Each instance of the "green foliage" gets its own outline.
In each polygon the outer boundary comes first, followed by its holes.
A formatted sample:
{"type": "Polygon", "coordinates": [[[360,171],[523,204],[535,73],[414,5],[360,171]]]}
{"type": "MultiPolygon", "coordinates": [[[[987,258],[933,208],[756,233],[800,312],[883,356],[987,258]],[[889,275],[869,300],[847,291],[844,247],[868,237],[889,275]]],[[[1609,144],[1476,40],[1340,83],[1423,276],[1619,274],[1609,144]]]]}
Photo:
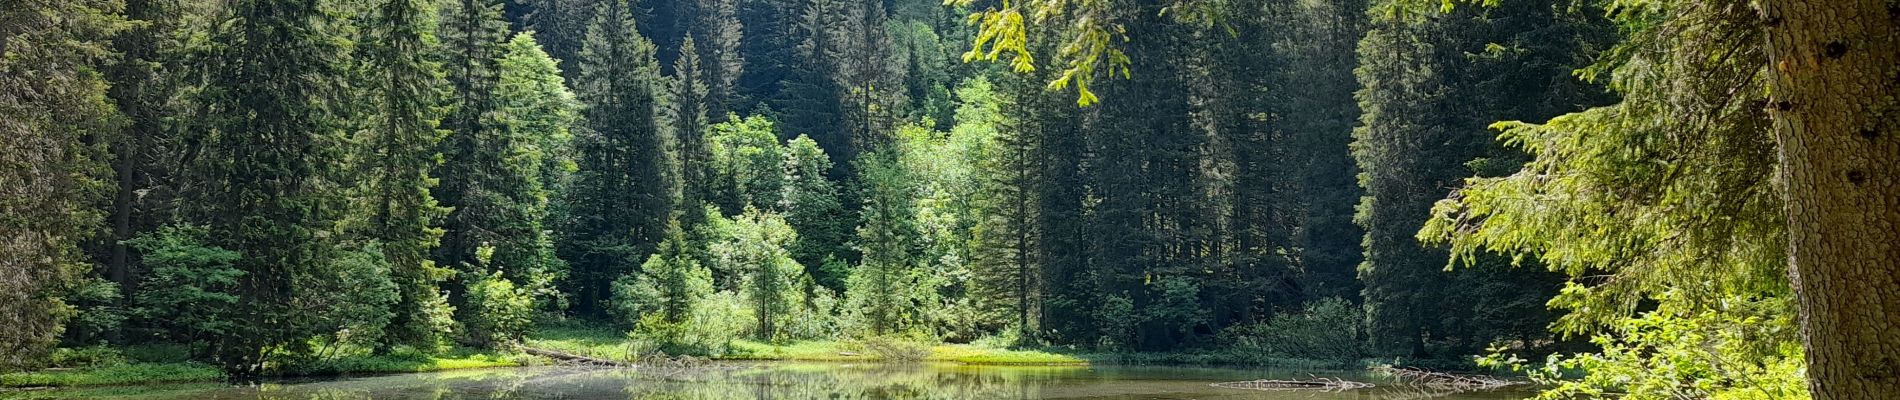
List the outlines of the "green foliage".
{"type": "Polygon", "coordinates": [[[597,2],[578,60],[578,74],[572,83],[578,99],[587,106],[583,112],[584,128],[575,139],[577,170],[565,196],[566,224],[562,227],[561,258],[569,262],[573,271],[567,278],[566,290],[577,298],[577,311],[585,315],[606,316],[611,294],[611,281],[634,271],[642,257],[649,255],[664,236],[668,219],[673,216],[674,181],[662,112],[668,108],[655,47],[635,26],[636,9],[624,0],[597,2]]]}
{"type": "Polygon", "coordinates": [[[384,343],[432,347],[442,340],[448,328],[432,314],[432,307],[444,301],[437,284],[448,277],[451,271],[437,266],[428,254],[438,243],[444,231],[435,225],[449,210],[438,205],[430,190],[436,183],[429,173],[441,161],[437,146],[446,132],[438,129],[442,83],[440,65],[428,59],[435,46],[433,8],[416,0],[389,0],[375,7],[366,42],[360,49],[368,76],[359,78],[369,82],[367,95],[375,112],[368,125],[359,135],[358,167],[365,171],[363,201],[366,211],[365,235],[382,243],[382,253],[389,265],[390,280],[398,287],[399,296],[391,311],[386,331],[392,338],[384,343]]]}
{"type": "Polygon", "coordinates": [[[853,341],[848,345],[857,348],[878,360],[889,362],[904,362],[911,363],[923,361],[931,355],[931,349],[929,345],[908,338],[895,336],[872,336],[853,341]]]}
{"type": "Polygon", "coordinates": [[[1300,313],[1280,313],[1267,322],[1235,326],[1221,332],[1221,341],[1228,346],[1248,351],[1260,351],[1283,357],[1323,360],[1356,361],[1364,352],[1361,338],[1364,333],[1362,311],[1355,305],[1341,298],[1327,298],[1311,302],[1300,313]]]}
{"type": "MultiPolygon", "coordinates": [[[[533,294],[525,288],[520,287],[497,271],[484,274],[479,273],[464,277],[467,293],[468,318],[462,321],[466,329],[464,337],[473,342],[489,346],[505,346],[519,341],[531,327],[534,304],[533,294]]],[[[491,250],[477,252],[485,259],[491,250]]]]}
{"type": "Polygon", "coordinates": [[[710,156],[714,202],[729,213],[738,213],[748,205],[769,209],[778,207],[784,190],[787,161],[777,138],[773,122],[761,116],[752,116],[741,119],[733,115],[730,120],[712,125],[707,136],[710,156]]]}
{"type": "Polygon", "coordinates": [[[840,198],[838,185],[824,175],[834,167],[829,157],[810,136],[801,135],[785,142],[783,176],[783,192],[777,208],[783,210],[785,220],[797,233],[797,238],[789,247],[793,259],[807,268],[807,272],[817,284],[831,291],[843,291],[849,267],[843,260],[849,250],[846,245],[853,223],[851,215],[846,212],[840,198]]]}
{"type": "Polygon", "coordinates": [[[1755,300],[1736,298],[1714,312],[1686,313],[1670,310],[1651,311],[1620,321],[1590,340],[1601,348],[1600,352],[1550,356],[1538,367],[1528,367],[1522,360],[1498,351],[1479,361],[1484,365],[1510,368],[1528,373],[1534,381],[1551,387],[1539,395],[1539,399],[1600,398],[1613,394],[1635,398],[1780,399],[1802,399],[1808,396],[1802,350],[1798,344],[1784,341],[1764,340],[1785,332],[1763,331],[1767,329],[1792,329],[1792,316],[1778,311],[1786,306],[1783,299],[1755,300]]]}
{"type": "Polygon", "coordinates": [[[170,383],[177,382],[211,382],[226,378],[226,374],[218,369],[207,365],[195,363],[174,363],[164,364],[134,363],[75,370],[43,371],[0,375],[0,387],[59,387],[170,383]]]}
{"type": "MultiPolygon", "coordinates": [[[[400,288],[391,278],[391,267],[386,260],[380,246],[371,245],[361,249],[340,249],[327,274],[313,276],[297,282],[298,286],[310,289],[310,293],[297,299],[295,306],[310,314],[318,334],[328,336],[333,345],[351,345],[363,347],[383,346],[386,334],[384,330],[396,316],[392,308],[399,300],[400,288]]],[[[427,320],[412,322],[427,324],[427,320]]]]}
{"type": "Polygon", "coordinates": [[[88,346],[86,347],[64,347],[54,350],[48,359],[47,366],[54,368],[78,368],[111,366],[125,364],[129,359],[117,349],[106,346],[88,346]]]}
{"type": "Polygon", "coordinates": [[[63,345],[81,345],[102,343],[123,328],[130,315],[118,285],[114,283],[94,277],[88,277],[75,283],[61,298],[74,307],[75,314],[67,321],[62,341],[63,345]]]}
{"type": "Polygon", "coordinates": [[[748,300],[749,306],[758,318],[752,330],[756,338],[775,342],[789,339],[788,324],[803,316],[793,311],[801,305],[799,285],[810,281],[803,266],[793,260],[787,248],[796,240],[797,234],[781,216],[747,206],[744,213],[733,220],[729,237],[712,244],[710,251],[720,263],[725,265],[722,270],[741,274],[741,292],[748,300]]]}
{"type": "Polygon", "coordinates": [[[661,244],[659,252],[650,256],[641,266],[641,272],[624,276],[614,282],[612,304],[614,314],[622,323],[630,326],[644,324],[647,318],[655,316],[668,323],[682,323],[689,319],[698,303],[713,292],[712,273],[692,255],[679,222],[675,219],[669,225],[665,241],[661,244]]]}
{"type": "Polygon", "coordinates": [[[855,314],[855,322],[865,331],[875,336],[912,333],[927,328],[927,312],[938,303],[937,285],[917,254],[919,234],[914,201],[916,180],[894,154],[870,153],[858,160],[858,181],[864,204],[854,246],[865,256],[847,281],[847,312],[855,314]]]}
{"type": "Polygon", "coordinates": [[[680,321],[668,321],[660,314],[645,314],[628,334],[628,338],[633,341],[636,354],[662,353],[676,355],[718,356],[730,353],[734,341],[745,334],[746,328],[755,316],[742,297],[729,291],[711,294],[695,305],[687,319],[680,321]]]}
{"type": "Polygon", "coordinates": [[[0,10],[0,46],[5,48],[0,57],[0,92],[0,187],[7,188],[0,202],[0,271],[0,312],[8,321],[0,329],[0,372],[32,365],[53,346],[73,308],[58,297],[86,268],[78,245],[99,227],[103,213],[91,206],[106,193],[105,147],[99,133],[116,131],[119,120],[107,98],[107,85],[98,72],[111,55],[105,42],[125,26],[119,0],[87,0],[9,4],[0,10]]]}
{"type": "Polygon", "coordinates": [[[145,289],[136,293],[133,299],[141,324],[156,329],[158,336],[178,342],[199,345],[213,344],[239,332],[238,279],[246,273],[235,266],[240,257],[238,253],[206,244],[208,232],[205,228],[185,226],[166,226],[156,232],[144,235],[126,242],[142,255],[144,264],[150,270],[141,286],[145,289]]]}
{"type": "MultiPolygon", "coordinates": [[[[1456,250],[1473,268],[1445,271],[1450,254],[1440,245],[1421,242],[1417,234],[1430,218],[1431,204],[1474,173],[1472,166],[1494,171],[1522,161],[1522,154],[1500,146],[1481,130],[1488,121],[1517,118],[1545,118],[1573,110],[1576,104],[1602,104],[1600,90],[1579,82],[1496,78],[1492,76],[1560,76],[1579,66],[1593,42],[1607,33],[1607,24],[1587,13],[1528,4],[1505,4],[1495,9],[1407,9],[1418,14],[1387,15],[1375,10],[1372,27],[1359,47],[1361,89],[1356,95],[1363,113],[1361,126],[1354,131],[1353,154],[1361,170],[1360,185],[1366,190],[1354,222],[1365,228],[1365,258],[1359,269],[1367,312],[1367,331],[1379,353],[1425,356],[1432,352],[1466,353],[1478,351],[1491,339],[1522,335],[1474,328],[1535,321],[1551,317],[1538,307],[1506,306],[1537,303],[1554,296],[1559,276],[1528,268],[1515,268],[1494,254],[1456,250]],[[1494,43],[1524,44],[1519,51],[1481,52],[1494,43]],[[1501,311],[1491,316],[1464,311],[1465,304],[1486,304],[1486,309],[1501,311]],[[1546,31],[1528,32],[1512,27],[1549,27],[1546,31]],[[1492,21],[1500,15],[1517,16],[1502,22],[1492,21]],[[1480,75],[1465,71],[1493,71],[1480,75]]],[[[1402,1],[1379,7],[1403,7],[1402,1]]]]}

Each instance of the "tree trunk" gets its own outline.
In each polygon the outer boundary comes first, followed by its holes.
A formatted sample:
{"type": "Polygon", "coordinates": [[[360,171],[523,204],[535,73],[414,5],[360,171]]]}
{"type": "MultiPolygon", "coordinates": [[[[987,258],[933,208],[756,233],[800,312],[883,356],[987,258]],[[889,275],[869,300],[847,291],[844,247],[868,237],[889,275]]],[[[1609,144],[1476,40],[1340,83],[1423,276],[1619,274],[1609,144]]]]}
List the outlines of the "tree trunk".
{"type": "Polygon", "coordinates": [[[1769,0],[1764,14],[1774,78],[1770,108],[1774,114],[1787,207],[1791,276],[1799,303],[1811,391],[1816,400],[1888,398],[1900,393],[1900,103],[1900,39],[1900,8],[1885,0],[1769,0]]]}

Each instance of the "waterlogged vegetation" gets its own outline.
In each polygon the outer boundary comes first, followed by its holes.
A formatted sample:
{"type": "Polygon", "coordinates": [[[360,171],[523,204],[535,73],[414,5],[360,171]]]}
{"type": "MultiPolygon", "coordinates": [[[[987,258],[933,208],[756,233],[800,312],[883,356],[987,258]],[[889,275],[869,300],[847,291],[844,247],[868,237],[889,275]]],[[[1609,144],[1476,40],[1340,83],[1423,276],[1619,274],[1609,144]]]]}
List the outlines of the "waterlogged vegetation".
{"type": "MultiPolygon", "coordinates": [[[[87,387],[6,394],[126,393],[156,386],[458,370],[449,374],[194,390],[215,397],[415,396],[409,390],[518,394],[599,380],[624,394],[723,398],[783,386],[797,397],[1035,398],[1069,392],[1107,397],[1242,397],[1194,382],[1228,369],[1149,376],[1117,365],[1212,364],[1300,368],[1313,382],[1257,382],[1229,387],[1317,386],[1387,398],[1438,397],[1338,383],[1373,365],[1495,372],[1533,381],[1542,398],[1721,399],[1881,398],[1900,392],[1892,310],[1900,310],[1898,151],[1900,35],[1894,0],[1100,0],[60,0],[0,4],[0,384],[0,388],[87,387]],[[684,380],[658,382],[639,366],[671,366],[684,380]]],[[[1455,395],[1523,397],[1528,391],[1455,395]]]]}

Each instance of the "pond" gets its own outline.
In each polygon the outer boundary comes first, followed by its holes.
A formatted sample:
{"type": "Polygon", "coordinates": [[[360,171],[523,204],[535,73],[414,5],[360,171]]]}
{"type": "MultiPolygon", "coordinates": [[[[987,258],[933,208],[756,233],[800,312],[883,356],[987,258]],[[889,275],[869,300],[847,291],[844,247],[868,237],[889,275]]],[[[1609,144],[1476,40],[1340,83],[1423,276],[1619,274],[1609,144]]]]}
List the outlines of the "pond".
{"type": "Polygon", "coordinates": [[[1384,400],[1439,399],[1445,400],[1526,399],[1534,393],[1523,387],[1456,393],[1412,387],[1361,372],[1172,367],[1104,366],[1060,367],[806,363],[765,363],[742,369],[649,371],[568,367],[528,367],[377,376],[239,386],[206,384],[47,391],[11,394],[21,398],[341,400],[346,399],[777,399],[889,399],[908,400],[1071,399],[1328,400],[1333,399],[1384,400]],[[1263,379],[1311,379],[1316,377],[1345,379],[1373,383],[1376,387],[1338,391],[1312,390],[1256,390],[1213,387],[1211,383],[1263,379]]]}

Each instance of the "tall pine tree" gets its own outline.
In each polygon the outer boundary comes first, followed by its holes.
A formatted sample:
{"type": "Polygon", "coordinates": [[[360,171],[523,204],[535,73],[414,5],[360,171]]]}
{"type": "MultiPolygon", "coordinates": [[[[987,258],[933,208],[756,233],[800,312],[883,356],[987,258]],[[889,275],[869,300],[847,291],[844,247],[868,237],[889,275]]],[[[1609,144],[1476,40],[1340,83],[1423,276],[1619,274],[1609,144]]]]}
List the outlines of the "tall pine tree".
{"type": "Polygon", "coordinates": [[[665,110],[664,87],[654,45],[636,31],[633,8],[624,0],[610,0],[598,5],[579,60],[580,73],[575,85],[578,98],[586,105],[584,130],[577,136],[578,171],[568,196],[570,216],[563,258],[573,264],[569,291],[577,296],[579,312],[599,316],[605,309],[601,303],[608,298],[609,281],[634,271],[634,264],[651,252],[664,231],[671,209],[671,188],[661,113],[665,110]]]}
{"type": "Polygon", "coordinates": [[[236,265],[244,273],[238,283],[240,321],[230,336],[217,342],[218,363],[239,374],[257,373],[273,348],[296,353],[308,345],[317,313],[292,306],[299,298],[318,295],[299,283],[325,278],[334,259],[335,229],[345,205],[338,182],[341,178],[344,117],[334,110],[343,81],[343,62],[348,59],[321,0],[266,1],[246,0],[232,4],[227,19],[212,36],[215,51],[202,67],[207,75],[199,100],[203,111],[196,139],[200,146],[191,165],[195,192],[189,197],[190,221],[218,227],[209,237],[210,244],[242,254],[236,265]]]}
{"type": "Polygon", "coordinates": [[[114,110],[106,99],[107,87],[99,72],[108,51],[104,40],[120,28],[119,2],[106,0],[13,3],[0,8],[0,88],[0,149],[0,216],[0,286],[0,312],[8,322],[0,327],[0,371],[35,365],[53,346],[72,310],[59,296],[85,268],[77,245],[97,228],[101,217],[92,207],[106,188],[103,140],[96,133],[114,130],[114,110]]]}
{"type": "Polygon", "coordinates": [[[418,0],[388,0],[376,7],[362,55],[371,75],[369,93],[377,111],[366,131],[359,161],[368,198],[366,235],[379,241],[400,295],[385,331],[391,337],[390,344],[407,344],[421,348],[433,347],[443,333],[432,325],[434,305],[443,302],[436,282],[447,277],[428,256],[443,232],[435,224],[448,210],[439,206],[429,191],[436,181],[429,175],[441,159],[436,147],[444,135],[437,128],[441,78],[438,65],[427,59],[435,44],[428,3],[418,0]]]}

